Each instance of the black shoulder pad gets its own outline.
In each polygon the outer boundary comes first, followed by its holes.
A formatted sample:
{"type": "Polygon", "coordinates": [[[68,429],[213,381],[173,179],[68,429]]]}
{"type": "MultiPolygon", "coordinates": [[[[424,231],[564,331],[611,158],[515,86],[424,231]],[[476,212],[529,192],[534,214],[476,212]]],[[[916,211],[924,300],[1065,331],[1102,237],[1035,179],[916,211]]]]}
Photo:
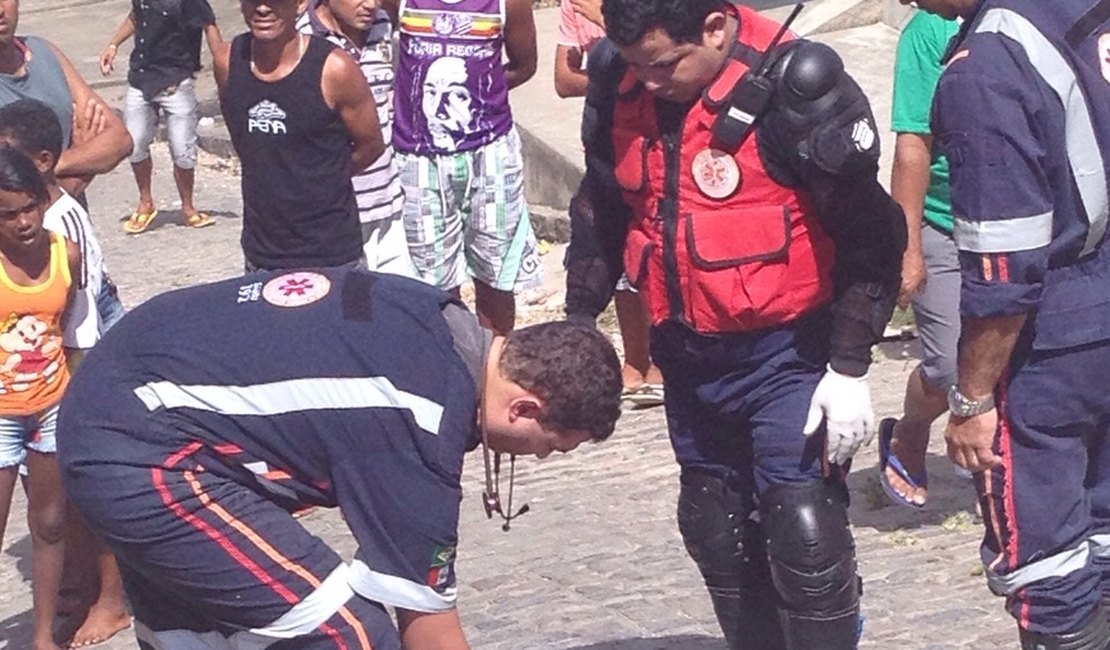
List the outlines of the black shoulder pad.
{"type": "Polygon", "coordinates": [[[844,72],[843,61],[833,49],[824,44],[803,40],[783,45],[790,50],[777,61],[775,68],[780,81],[779,91],[789,97],[799,100],[812,100],[820,98],[833,89],[844,72]]]}
{"type": "Polygon", "coordinates": [[[814,165],[825,173],[838,176],[857,172],[877,163],[879,152],[877,130],[867,98],[859,87],[846,72],[838,54],[826,45],[803,40],[782,44],[772,52],[773,62],[770,73],[775,85],[775,106],[764,119],[764,129],[775,132],[776,139],[789,144],[803,166],[814,165]]]}

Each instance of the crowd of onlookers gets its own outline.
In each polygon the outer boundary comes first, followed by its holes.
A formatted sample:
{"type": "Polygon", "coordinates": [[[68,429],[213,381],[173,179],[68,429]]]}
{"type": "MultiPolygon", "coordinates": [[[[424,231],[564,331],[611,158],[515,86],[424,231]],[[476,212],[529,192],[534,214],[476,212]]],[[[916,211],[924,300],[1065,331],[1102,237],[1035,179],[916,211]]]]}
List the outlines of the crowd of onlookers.
{"type": "MultiPolygon", "coordinates": [[[[19,0],[0,0],[0,355],[0,542],[18,476],[27,490],[32,538],[35,648],[55,648],[55,617],[67,617],[60,636],[76,647],[100,642],[129,624],[115,561],[68,510],[52,452],[58,402],[80,357],[123,313],[84,201],[84,187],[128,157],[139,195],[122,228],[139,235],[158,217],[150,149],[161,118],[165,124],[185,226],[200,228],[215,222],[193,203],[197,150],[197,99],[195,87],[204,39],[212,54],[223,116],[242,166],[244,271],[348,265],[418,278],[457,294],[467,278],[474,282],[476,310],[484,325],[502,334],[513,327],[517,292],[540,284],[537,244],[525,201],[521,143],[511,115],[507,91],[534,76],[537,57],[531,0],[462,0],[454,7],[460,19],[449,25],[427,20],[421,0],[241,0],[247,32],[225,42],[207,0],[135,1],[99,58],[102,74],[113,72],[118,48],[132,40],[122,121],[55,46],[36,36],[16,36],[19,0]]],[[[915,302],[928,358],[910,380],[905,418],[884,423],[884,480],[896,498],[921,506],[926,496],[923,464],[929,424],[944,411],[943,387],[951,383],[958,318],[958,286],[943,281],[957,276],[938,162],[928,137],[928,102],[940,71],[940,54],[955,25],[923,14],[908,28],[899,52],[894,125],[899,134],[893,193],[911,218],[902,303],[915,302]]],[[[562,0],[555,68],[556,90],[561,97],[583,96],[587,90],[586,58],[605,34],[599,0],[562,0]]],[[[614,297],[625,351],[625,398],[636,407],[662,404],[662,376],[649,358],[647,317],[635,292],[622,277],[614,297]]],[[[571,210],[606,210],[582,190],[571,210]]]]}
{"type": "MultiPolygon", "coordinates": [[[[124,312],[105,264],[83,194],[88,183],[129,159],[139,195],[122,228],[129,234],[142,234],[160,214],[153,194],[151,145],[163,121],[185,226],[201,229],[215,221],[194,204],[198,109],[195,85],[205,41],[212,55],[223,115],[241,164],[243,209],[242,245],[245,271],[348,265],[419,278],[456,294],[468,278],[474,282],[476,311],[484,325],[503,334],[514,326],[516,293],[541,285],[537,245],[524,196],[521,142],[513,123],[507,91],[534,76],[537,56],[531,0],[465,0],[456,6],[457,25],[428,24],[421,0],[281,0],[241,2],[247,32],[225,42],[208,0],[135,1],[99,57],[100,72],[112,74],[120,47],[132,43],[122,117],[90,88],[61,51],[42,38],[17,34],[19,0],[0,1],[0,304],[0,542],[18,476],[27,490],[33,553],[34,647],[55,648],[58,638],[75,648],[101,642],[130,623],[115,561],[67,508],[53,451],[58,403],[80,358],[124,312]]],[[[625,368],[626,397],[637,406],[662,403],[661,378],[647,358],[647,323],[635,294],[626,285],[616,301],[629,356],[625,368]]],[[[564,2],[557,71],[561,96],[584,94],[584,51],[602,35],[599,1],[564,2]],[[568,73],[580,81],[566,91],[568,73]]]]}

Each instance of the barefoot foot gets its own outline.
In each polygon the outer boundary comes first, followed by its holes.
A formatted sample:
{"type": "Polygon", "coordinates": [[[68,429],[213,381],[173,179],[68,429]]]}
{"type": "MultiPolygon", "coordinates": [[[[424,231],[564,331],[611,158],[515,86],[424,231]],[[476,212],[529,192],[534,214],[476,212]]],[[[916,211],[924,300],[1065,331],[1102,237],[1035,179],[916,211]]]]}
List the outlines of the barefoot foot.
{"type": "Polygon", "coordinates": [[[131,618],[125,610],[110,608],[97,604],[90,608],[84,620],[73,636],[69,644],[69,648],[83,648],[93,646],[105,642],[119,632],[131,627],[131,618]]]}

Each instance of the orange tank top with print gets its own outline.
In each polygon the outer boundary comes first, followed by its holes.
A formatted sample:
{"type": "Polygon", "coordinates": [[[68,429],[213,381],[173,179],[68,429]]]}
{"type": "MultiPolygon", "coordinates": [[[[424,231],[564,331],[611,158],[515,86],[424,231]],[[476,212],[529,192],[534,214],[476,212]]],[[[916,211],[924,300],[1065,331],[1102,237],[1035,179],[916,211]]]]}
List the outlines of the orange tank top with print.
{"type": "Polygon", "coordinates": [[[0,263],[0,416],[17,416],[37,413],[57,403],[63,394],[69,379],[62,342],[62,319],[66,307],[71,279],[65,237],[51,232],[49,272],[45,281],[32,287],[15,284],[0,263]]]}

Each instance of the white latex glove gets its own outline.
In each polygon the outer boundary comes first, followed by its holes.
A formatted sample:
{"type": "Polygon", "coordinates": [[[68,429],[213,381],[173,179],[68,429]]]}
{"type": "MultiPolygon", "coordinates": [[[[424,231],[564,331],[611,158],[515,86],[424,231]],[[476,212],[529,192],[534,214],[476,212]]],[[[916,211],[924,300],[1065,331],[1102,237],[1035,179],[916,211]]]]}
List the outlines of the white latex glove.
{"type": "Polygon", "coordinates": [[[870,443],[874,433],[874,419],[867,376],[852,377],[839,374],[829,367],[817,386],[810,405],[803,433],[808,437],[818,430],[823,419],[826,423],[827,437],[827,455],[829,462],[837,465],[844,464],[862,445],[870,443]]]}

